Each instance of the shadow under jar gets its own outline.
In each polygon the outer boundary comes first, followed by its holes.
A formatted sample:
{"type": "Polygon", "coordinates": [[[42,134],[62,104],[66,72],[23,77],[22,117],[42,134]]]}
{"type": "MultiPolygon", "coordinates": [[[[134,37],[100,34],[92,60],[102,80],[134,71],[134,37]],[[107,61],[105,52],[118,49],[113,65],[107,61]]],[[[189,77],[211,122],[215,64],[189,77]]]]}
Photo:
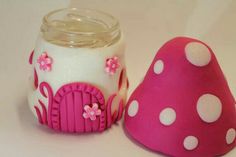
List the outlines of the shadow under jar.
{"type": "Polygon", "coordinates": [[[32,75],[30,78],[30,87],[28,95],[28,101],[31,109],[40,123],[58,131],[75,133],[95,132],[102,131],[110,127],[114,123],[121,119],[125,102],[128,85],[128,80],[126,74],[124,54],[124,47],[123,36],[120,30],[118,21],[112,16],[106,13],[99,11],[87,9],[67,8],[51,12],[44,17],[39,36],[35,48],[30,55],[29,62],[32,67],[32,75]]]}

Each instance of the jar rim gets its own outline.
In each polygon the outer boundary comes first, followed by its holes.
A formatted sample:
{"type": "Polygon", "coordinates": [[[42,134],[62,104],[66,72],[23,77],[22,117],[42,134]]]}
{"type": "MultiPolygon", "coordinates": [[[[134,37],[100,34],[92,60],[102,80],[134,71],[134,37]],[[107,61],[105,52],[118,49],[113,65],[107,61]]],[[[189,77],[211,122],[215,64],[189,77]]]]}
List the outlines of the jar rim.
{"type": "MultiPolygon", "coordinates": [[[[53,29],[54,29],[61,32],[69,34],[82,35],[95,35],[108,33],[112,33],[114,31],[119,30],[119,23],[117,19],[113,16],[108,13],[98,10],[94,9],[82,8],[78,8],[72,7],[74,8],[64,8],[55,10],[50,12],[43,17],[43,25],[47,26],[48,27],[53,27],[53,29]],[[95,32],[91,31],[87,32],[80,31],[82,32],[67,30],[63,29],[53,26],[51,22],[50,17],[52,17],[52,16],[62,12],[69,12],[71,11],[78,12],[80,11],[90,13],[95,13],[99,15],[104,16],[107,18],[109,18],[112,22],[109,27],[108,27],[104,30],[99,31],[95,32]]],[[[93,18],[88,16],[87,18],[93,18]]]]}

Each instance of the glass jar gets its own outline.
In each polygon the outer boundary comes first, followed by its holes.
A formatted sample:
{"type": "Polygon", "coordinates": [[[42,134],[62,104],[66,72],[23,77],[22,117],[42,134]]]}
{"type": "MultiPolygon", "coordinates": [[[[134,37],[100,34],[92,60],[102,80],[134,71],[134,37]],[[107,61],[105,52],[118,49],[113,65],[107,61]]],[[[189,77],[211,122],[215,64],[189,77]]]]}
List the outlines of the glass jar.
{"type": "Polygon", "coordinates": [[[30,88],[28,96],[28,101],[31,109],[38,119],[39,123],[46,125],[54,130],[66,132],[75,132],[79,133],[103,131],[117,121],[121,119],[124,106],[126,99],[126,94],[128,86],[128,80],[126,74],[124,54],[124,48],[123,35],[120,29],[118,21],[112,16],[106,13],[97,10],[85,9],[67,8],[51,12],[44,17],[39,36],[34,49],[29,58],[29,62],[32,67],[32,75],[30,79],[30,88]]]}

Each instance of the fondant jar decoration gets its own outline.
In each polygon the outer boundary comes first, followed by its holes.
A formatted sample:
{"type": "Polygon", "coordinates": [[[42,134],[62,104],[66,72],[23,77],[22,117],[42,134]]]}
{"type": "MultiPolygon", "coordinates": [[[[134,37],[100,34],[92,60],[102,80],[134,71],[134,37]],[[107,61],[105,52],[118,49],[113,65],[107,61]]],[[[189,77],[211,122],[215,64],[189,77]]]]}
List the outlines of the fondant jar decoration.
{"type": "Polygon", "coordinates": [[[211,48],[201,41],[194,39],[182,37],[178,37],[168,42],[162,46],[156,55],[143,81],[133,93],[128,102],[125,114],[125,127],[129,135],[143,145],[155,151],[163,153],[171,156],[180,157],[210,157],[222,155],[228,152],[235,147],[236,112],[235,105],[235,100],[231,93],[223,73],[211,48]]]}
{"type": "Polygon", "coordinates": [[[29,57],[29,62],[32,66],[32,76],[30,80],[30,88],[28,98],[30,107],[40,123],[58,131],[77,133],[94,132],[103,131],[121,118],[126,98],[126,93],[128,86],[124,57],[124,46],[123,37],[119,27],[119,23],[113,16],[99,11],[84,9],[69,8],[54,11],[45,16],[41,27],[41,31],[34,50],[29,57]]]}

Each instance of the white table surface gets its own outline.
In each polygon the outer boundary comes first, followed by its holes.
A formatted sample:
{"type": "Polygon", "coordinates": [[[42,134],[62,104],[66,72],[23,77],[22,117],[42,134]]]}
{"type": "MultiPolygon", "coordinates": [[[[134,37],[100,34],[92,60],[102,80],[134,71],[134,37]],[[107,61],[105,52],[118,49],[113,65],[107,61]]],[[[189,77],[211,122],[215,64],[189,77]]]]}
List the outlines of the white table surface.
{"type": "MultiPolygon", "coordinates": [[[[214,51],[227,78],[233,94],[236,95],[236,1],[232,0],[155,0],[121,0],[117,1],[109,0],[80,0],[71,2],[68,0],[0,0],[0,156],[3,157],[75,157],[117,157],[126,156],[145,157],[164,156],[147,150],[133,142],[125,135],[122,125],[122,121],[116,126],[101,134],[81,135],[58,134],[38,125],[37,121],[29,110],[26,99],[27,91],[27,83],[29,72],[28,57],[29,53],[34,47],[35,40],[37,36],[42,17],[49,11],[69,6],[92,8],[99,9],[110,13],[119,18],[121,24],[126,38],[127,47],[126,52],[126,58],[131,87],[129,91],[129,95],[133,91],[143,76],[150,64],[158,48],[166,41],[176,36],[181,36],[185,35],[195,37],[208,43],[214,51]]],[[[231,157],[236,157],[236,148],[224,156],[231,157]]]]}

